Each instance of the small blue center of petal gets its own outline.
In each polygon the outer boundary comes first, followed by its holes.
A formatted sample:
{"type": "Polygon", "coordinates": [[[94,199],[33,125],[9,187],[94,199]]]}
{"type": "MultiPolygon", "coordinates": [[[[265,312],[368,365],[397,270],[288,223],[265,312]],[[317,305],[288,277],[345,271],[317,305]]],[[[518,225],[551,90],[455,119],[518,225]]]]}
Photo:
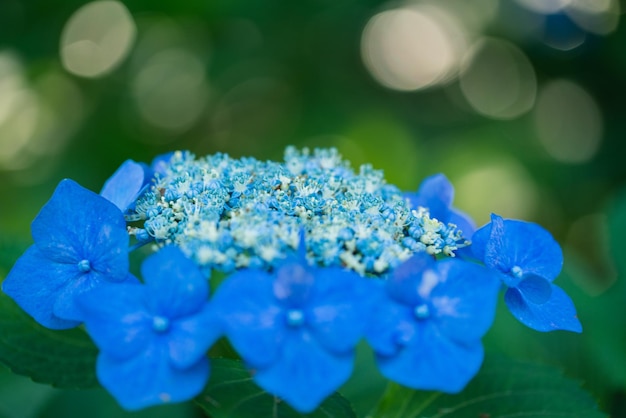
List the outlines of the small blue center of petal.
{"type": "Polygon", "coordinates": [[[414,313],[417,319],[425,319],[429,317],[430,316],[430,312],[429,308],[427,304],[420,304],[414,308],[414,313]]]}
{"type": "Polygon", "coordinates": [[[91,270],[91,266],[89,260],[85,259],[82,260],[78,262],[78,267],[81,272],[88,272],[91,270]]]}
{"type": "Polygon", "coordinates": [[[153,317],[153,330],[160,333],[166,332],[169,328],[170,327],[170,323],[169,319],[161,316],[157,316],[153,317]]]}
{"type": "Polygon", "coordinates": [[[301,326],[304,322],[304,315],[302,311],[298,309],[292,309],[287,312],[287,323],[291,326],[296,327],[301,326]]]}

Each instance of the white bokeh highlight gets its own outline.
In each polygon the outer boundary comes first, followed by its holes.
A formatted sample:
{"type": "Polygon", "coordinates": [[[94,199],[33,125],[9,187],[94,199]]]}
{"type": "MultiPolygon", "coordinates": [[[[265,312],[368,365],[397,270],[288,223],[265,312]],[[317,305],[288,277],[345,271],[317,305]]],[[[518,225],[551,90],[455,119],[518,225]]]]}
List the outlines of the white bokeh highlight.
{"type": "Polygon", "coordinates": [[[121,2],[108,0],[89,2],[77,10],[69,19],[63,29],[60,44],[60,56],[63,67],[69,72],[75,75],[88,78],[95,78],[103,76],[111,72],[121,64],[131,50],[136,34],[136,28],[133,18],[125,6],[121,2]]]}

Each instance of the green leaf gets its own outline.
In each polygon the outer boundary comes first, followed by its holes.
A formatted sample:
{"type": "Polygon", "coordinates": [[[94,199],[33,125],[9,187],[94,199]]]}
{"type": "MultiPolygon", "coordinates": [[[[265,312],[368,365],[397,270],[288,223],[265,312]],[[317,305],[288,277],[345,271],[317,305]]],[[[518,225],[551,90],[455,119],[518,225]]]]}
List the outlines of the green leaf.
{"type": "Polygon", "coordinates": [[[374,418],[409,418],[474,417],[512,417],[539,418],[552,417],[599,418],[607,416],[597,410],[596,404],[588,394],[580,388],[578,382],[566,378],[554,368],[497,357],[487,358],[480,372],[461,393],[452,395],[439,392],[412,390],[393,383],[389,387],[377,409],[370,416],[374,418]]]}
{"type": "Polygon", "coordinates": [[[378,368],[373,351],[369,345],[363,341],[357,345],[354,370],[349,380],[339,389],[339,393],[347,399],[350,403],[357,416],[362,417],[373,409],[383,395],[389,381],[381,375],[378,368]]]}
{"type": "Polygon", "coordinates": [[[199,409],[190,402],[158,405],[137,411],[127,411],[122,408],[111,395],[101,388],[82,390],[60,390],[41,407],[35,418],[83,418],[87,416],[91,418],[197,418],[204,415],[199,409]]]}
{"type": "Polygon", "coordinates": [[[14,374],[2,366],[0,366],[0,417],[19,418],[35,418],[37,412],[41,410],[42,405],[55,395],[59,390],[47,385],[39,384],[26,377],[14,374]]]}
{"type": "Polygon", "coordinates": [[[356,418],[355,414],[347,400],[338,394],[332,395],[321,404],[318,409],[310,414],[301,414],[297,412],[284,402],[265,392],[254,383],[249,372],[240,361],[228,359],[213,359],[211,363],[212,368],[210,381],[202,394],[196,398],[196,403],[213,418],[294,418],[298,417],[319,418],[356,418]]]}
{"type": "Polygon", "coordinates": [[[0,291],[0,362],[5,364],[15,373],[28,376],[34,381],[64,388],[84,388],[98,386],[95,374],[95,364],[97,353],[97,349],[87,334],[81,329],[76,329],[59,331],[46,329],[38,324],[26,314],[5,294],[0,291]]]}
{"type": "MultiPolygon", "coordinates": [[[[609,250],[615,263],[620,275],[626,274],[626,259],[623,255],[626,248],[626,243],[623,238],[626,233],[626,190],[620,193],[609,206],[608,211],[609,250]]],[[[624,285],[623,280],[618,280],[617,284],[623,292],[624,285]]]]}

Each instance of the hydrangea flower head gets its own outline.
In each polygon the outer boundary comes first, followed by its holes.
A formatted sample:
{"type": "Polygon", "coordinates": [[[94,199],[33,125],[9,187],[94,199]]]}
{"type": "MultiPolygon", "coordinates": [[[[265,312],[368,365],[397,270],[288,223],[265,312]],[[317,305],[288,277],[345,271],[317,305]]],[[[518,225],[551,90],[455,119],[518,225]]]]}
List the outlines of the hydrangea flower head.
{"type": "Polygon", "coordinates": [[[572,301],[562,289],[552,283],[561,271],[563,260],[561,248],[548,231],[536,224],[515,220],[506,220],[493,213],[490,223],[478,230],[474,235],[472,249],[474,255],[488,267],[498,272],[502,281],[506,286],[505,301],[509,309],[518,320],[527,326],[539,331],[565,330],[581,332],[582,327],[577,317],[575,308],[572,301]]]}
{"type": "Polygon", "coordinates": [[[427,208],[411,208],[401,191],[385,182],[381,172],[365,164],[355,173],[335,149],[306,150],[299,151],[291,147],[286,150],[284,163],[259,161],[252,158],[233,159],[222,153],[197,159],[191,153],[175,152],[167,164],[162,165],[155,184],[136,204],[135,213],[145,221],[145,230],[160,245],[174,243],[208,271],[215,269],[226,272],[248,267],[270,268],[278,264],[282,257],[298,247],[298,230],[307,230],[306,243],[315,264],[322,266],[345,266],[363,275],[381,275],[394,268],[417,251],[450,255],[465,244],[466,239],[458,229],[430,217],[427,208]]]}
{"type": "Polygon", "coordinates": [[[405,194],[385,181],[381,172],[366,164],[354,171],[335,149],[298,150],[288,146],[283,162],[236,159],[220,153],[202,158],[180,151],[157,157],[150,166],[127,160],[96,195],[69,180],[62,181],[32,224],[34,243],[18,261],[3,283],[3,290],[40,323],[51,328],[69,328],[82,322],[98,348],[97,375],[100,382],[125,409],[133,410],[163,403],[189,400],[201,392],[209,376],[208,348],[222,335],[227,337],[261,388],[284,400],[301,413],[311,412],[351,376],[357,343],[364,337],[373,348],[381,373],[392,381],[417,389],[459,392],[477,372],[484,358],[481,339],[493,321],[498,290],[506,285],[505,301],[518,320],[537,330],[565,329],[581,331],[572,302],[553,282],[563,263],[561,249],[547,232],[536,225],[493,216],[490,224],[475,232],[472,220],[452,206],[453,188],[443,174],[426,178],[416,193],[405,194]],[[143,283],[129,273],[128,252],[149,242],[153,252],[141,265],[143,283]],[[208,280],[214,272],[226,274],[210,301],[208,280]],[[474,255],[485,266],[453,257],[467,250],[472,237],[474,255]],[[129,249],[129,235],[134,235],[138,241],[129,249]]]}
{"type": "Polygon", "coordinates": [[[212,317],[208,303],[209,287],[206,279],[195,264],[176,247],[169,246],[163,248],[145,260],[141,269],[145,284],[129,284],[116,287],[99,288],[83,294],[78,301],[88,331],[100,350],[97,363],[97,375],[100,382],[118,401],[125,409],[134,410],[157,404],[187,400],[197,395],[205,386],[209,373],[209,365],[206,353],[211,345],[221,334],[212,317]]]}
{"type": "Polygon", "coordinates": [[[385,282],[380,283],[380,293],[369,319],[370,323],[366,337],[374,350],[379,367],[384,376],[401,384],[416,389],[459,392],[479,370],[483,359],[483,350],[481,339],[493,322],[499,285],[497,278],[487,268],[458,259],[435,260],[426,254],[418,253],[398,267],[385,282]]]}
{"type": "Polygon", "coordinates": [[[79,324],[81,315],[75,304],[76,297],[89,289],[108,286],[134,279],[129,274],[128,247],[129,239],[126,229],[126,224],[121,211],[106,199],[80,186],[71,180],[66,179],[60,182],[51,198],[44,206],[34,220],[31,227],[34,244],[17,261],[2,285],[2,290],[39,323],[44,326],[55,329],[71,328],[79,324]]]}
{"type": "Polygon", "coordinates": [[[304,239],[301,239],[299,256],[291,256],[281,261],[272,272],[255,269],[247,269],[236,272],[220,285],[212,301],[214,308],[224,323],[224,330],[230,341],[254,373],[254,379],[262,388],[284,399],[299,412],[310,412],[347,380],[352,371],[355,345],[363,336],[370,306],[368,302],[372,297],[367,281],[354,272],[337,267],[318,268],[310,265],[304,254],[304,239]]]}

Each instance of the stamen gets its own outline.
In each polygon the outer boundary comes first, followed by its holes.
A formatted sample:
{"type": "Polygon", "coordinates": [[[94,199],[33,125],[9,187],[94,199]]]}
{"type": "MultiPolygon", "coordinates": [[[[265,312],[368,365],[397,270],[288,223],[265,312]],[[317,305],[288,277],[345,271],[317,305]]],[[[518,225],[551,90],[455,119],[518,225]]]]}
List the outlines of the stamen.
{"type": "Polygon", "coordinates": [[[166,332],[169,328],[170,327],[170,323],[169,319],[161,316],[154,316],[153,319],[153,330],[160,333],[166,332]]]}
{"type": "Polygon", "coordinates": [[[296,327],[301,326],[304,322],[304,315],[302,311],[298,309],[292,309],[287,312],[287,323],[291,326],[296,327]]]}
{"type": "Polygon", "coordinates": [[[423,304],[416,306],[414,309],[414,313],[417,319],[425,319],[429,317],[430,313],[429,308],[427,304],[423,304]]]}
{"type": "Polygon", "coordinates": [[[523,272],[522,268],[518,266],[515,266],[511,268],[510,273],[515,277],[519,279],[523,276],[523,272]]]}
{"type": "Polygon", "coordinates": [[[90,263],[89,260],[85,259],[82,260],[78,262],[78,267],[80,271],[85,273],[90,271],[91,269],[90,263]]]}

